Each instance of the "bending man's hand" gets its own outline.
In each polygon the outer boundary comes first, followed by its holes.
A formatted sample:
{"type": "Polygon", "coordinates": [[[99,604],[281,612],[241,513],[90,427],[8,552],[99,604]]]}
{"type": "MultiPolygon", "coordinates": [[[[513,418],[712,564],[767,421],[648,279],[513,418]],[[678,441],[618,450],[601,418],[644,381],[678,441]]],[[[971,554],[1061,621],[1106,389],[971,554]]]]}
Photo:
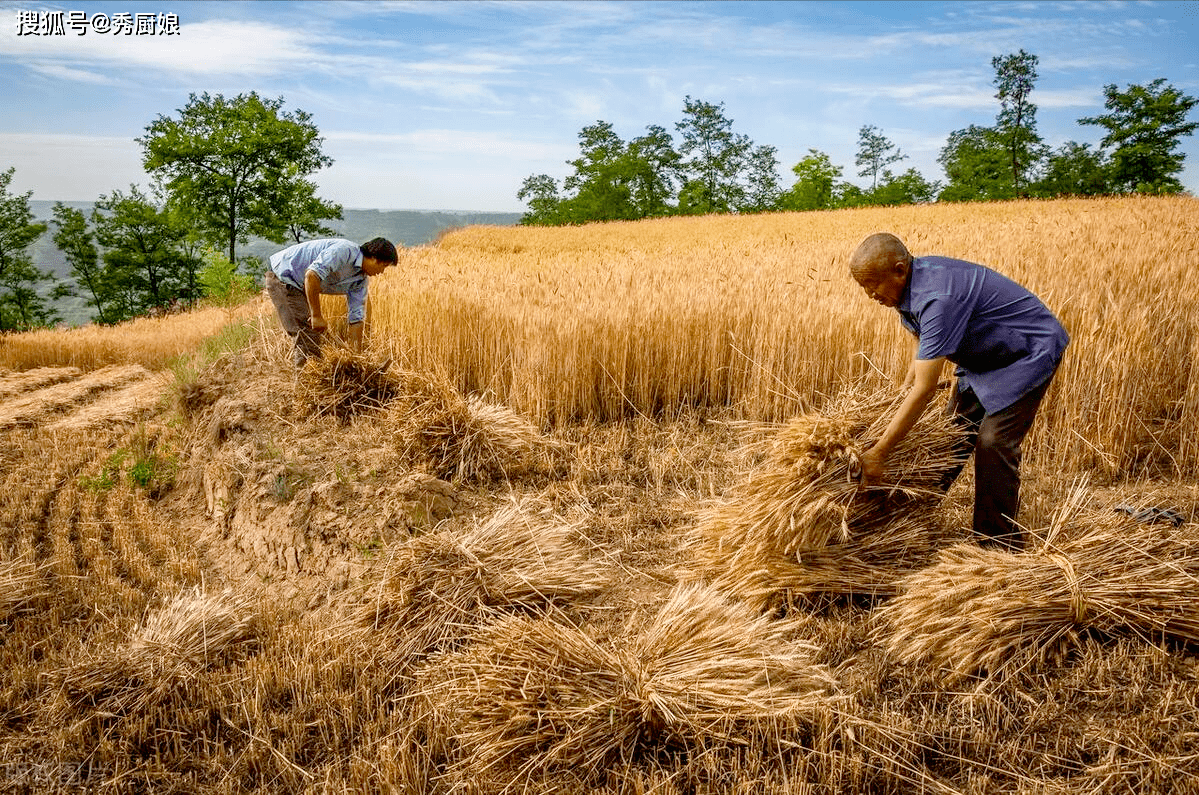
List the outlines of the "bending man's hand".
{"type": "Polygon", "coordinates": [[[859,481],[863,485],[874,485],[881,481],[885,471],[886,456],[875,446],[860,455],[859,459],[860,473],[859,481]]]}
{"type": "Polygon", "coordinates": [[[915,360],[910,370],[912,383],[899,407],[876,444],[860,456],[861,481],[864,486],[878,483],[884,475],[886,461],[891,452],[913,427],[936,392],[938,380],[944,363],[944,357],[928,360],[915,360]]]}
{"type": "Polygon", "coordinates": [[[322,285],[322,281],[319,275],[313,270],[308,270],[305,276],[304,291],[309,308],[310,318],[309,322],[312,330],[316,332],[323,332],[327,327],[327,322],[321,314],[320,298],[322,285]]]}

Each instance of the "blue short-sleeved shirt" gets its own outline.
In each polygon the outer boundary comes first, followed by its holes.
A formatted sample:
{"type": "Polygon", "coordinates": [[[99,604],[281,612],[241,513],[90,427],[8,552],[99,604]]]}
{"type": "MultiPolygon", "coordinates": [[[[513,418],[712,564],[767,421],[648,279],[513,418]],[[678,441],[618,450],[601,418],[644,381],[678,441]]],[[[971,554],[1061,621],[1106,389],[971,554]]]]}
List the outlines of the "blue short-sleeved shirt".
{"type": "Polygon", "coordinates": [[[320,277],[322,283],[321,292],[327,294],[345,294],[347,303],[347,323],[352,324],[362,322],[365,316],[365,304],[368,286],[368,277],[361,269],[363,259],[360,246],[352,241],[344,239],[319,239],[293,245],[271,256],[270,267],[282,282],[303,291],[306,272],[313,271],[320,277]]]}
{"type": "Polygon", "coordinates": [[[903,325],[919,337],[916,358],[924,360],[945,357],[956,364],[960,384],[973,390],[988,415],[1004,410],[1054,375],[1070,337],[1050,310],[1030,291],[998,272],[972,262],[934,256],[914,258],[910,277],[897,307],[903,325]]]}

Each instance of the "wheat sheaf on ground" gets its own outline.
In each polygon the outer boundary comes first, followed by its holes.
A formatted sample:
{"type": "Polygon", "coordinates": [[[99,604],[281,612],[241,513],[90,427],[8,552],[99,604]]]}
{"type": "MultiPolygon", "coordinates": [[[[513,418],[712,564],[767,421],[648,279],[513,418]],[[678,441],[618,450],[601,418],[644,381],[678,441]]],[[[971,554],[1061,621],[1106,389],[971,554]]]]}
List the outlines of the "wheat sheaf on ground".
{"type": "Polygon", "coordinates": [[[928,558],[937,524],[931,510],[943,493],[947,474],[958,464],[956,449],[962,434],[939,401],[932,403],[890,457],[882,484],[865,489],[856,478],[858,456],[877,439],[897,407],[899,397],[886,390],[863,395],[850,391],[830,404],[823,414],[804,414],[781,426],[769,440],[763,462],[699,517],[693,544],[694,574],[764,608],[775,595],[788,590],[881,594],[891,592],[893,579],[928,558]]]}
{"type": "Polygon", "coordinates": [[[248,650],[258,637],[260,620],[254,599],[249,592],[227,591],[211,593],[197,587],[178,594],[159,608],[147,614],[125,642],[110,648],[93,648],[88,657],[77,662],[62,674],[62,685],[69,703],[84,708],[102,705],[109,713],[132,714],[144,710],[199,671],[248,650]]]}
{"type": "Polygon", "coordinates": [[[404,666],[412,665],[436,650],[449,648],[467,638],[477,626],[513,611],[539,612],[554,607],[566,607],[590,602],[604,593],[610,582],[609,568],[588,556],[577,527],[556,517],[534,502],[511,501],[465,529],[444,529],[420,535],[390,550],[378,579],[354,613],[354,622],[369,632],[373,646],[385,643],[404,666]]]}
{"type": "Polygon", "coordinates": [[[1155,643],[1167,638],[1190,643],[1199,643],[1199,529],[1192,525],[1144,524],[1095,500],[1084,486],[1078,486],[1061,505],[1048,528],[1038,533],[1028,552],[1014,553],[964,543],[942,551],[932,567],[908,575],[899,582],[901,594],[877,610],[875,636],[895,661],[904,664],[928,664],[950,682],[976,674],[1000,675],[1022,665],[1032,665],[1077,643],[1081,632],[1092,629],[1106,636],[1136,636],[1155,643]]]}
{"type": "Polygon", "coordinates": [[[653,749],[671,747],[695,751],[741,741],[757,732],[780,732],[808,723],[837,701],[835,680],[827,668],[813,662],[816,647],[797,639],[794,622],[772,620],[702,585],[678,586],[660,608],[633,616],[618,637],[604,638],[552,615],[542,618],[512,617],[485,627],[473,644],[431,659],[418,677],[416,691],[434,751],[447,756],[447,781],[472,782],[484,791],[519,791],[525,784],[567,776],[582,780],[601,776],[615,764],[630,764],[653,749]]]}
{"type": "Polygon", "coordinates": [[[537,452],[556,447],[538,429],[505,406],[490,403],[477,396],[464,396],[445,378],[429,372],[406,371],[345,349],[327,348],[321,357],[310,360],[298,375],[296,394],[297,407],[307,416],[332,416],[343,422],[361,413],[383,411],[382,432],[412,464],[426,466],[436,478],[476,480],[507,476],[529,466],[537,452]]]}

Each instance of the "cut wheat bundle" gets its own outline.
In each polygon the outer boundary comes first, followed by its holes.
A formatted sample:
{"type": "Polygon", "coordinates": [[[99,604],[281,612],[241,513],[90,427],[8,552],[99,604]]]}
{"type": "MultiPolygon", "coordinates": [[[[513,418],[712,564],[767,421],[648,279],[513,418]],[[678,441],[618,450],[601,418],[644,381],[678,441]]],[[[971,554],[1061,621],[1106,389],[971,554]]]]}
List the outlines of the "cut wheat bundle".
{"type": "Polygon", "coordinates": [[[631,619],[622,638],[608,641],[554,618],[512,617],[483,628],[474,643],[434,659],[423,669],[416,689],[431,739],[450,757],[447,777],[497,791],[571,771],[576,775],[600,775],[614,763],[630,763],[652,747],[671,746],[694,750],[744,740],[748,733],[811,722],[837,701],[834,678],[825,667],[812,662],[814,646],[794,639],[795,623],[775,621],[727,600],[712,588],[681,585],[655,613],[631,619]]]}
{"type": "Polygon", "coordinates": [[[321,358],[311,359],[300,372],[297,384],[297,408],[307,416],[333,415],[343,422],[361,413],[385,409],[381,429],[406,460],[429,469],[438,478],[482,479],[507,475],[528,465],[536,451],[555,447],[555,443],[543,436],[536,427],[505,406],[489,403],[478,396],[463,396],[444,376],[394,368],[343,348],[327,348],[321,358]]]}
{"type": "Polygon", "coordinates": [[[874,597],[892,597],[900,591],[899,580],[931,561],[939,544],[948,543],[933,514],[907,512],[896,515],[889,522],[867,534],[794,555],[785,555],[755,547],[737,548],[726,551],[702,544],[695,546],[691,562],[697,578],[706,581],[729,596],[763,611],[776,610],[803,597],[819,594],[874,597]]]}
{"type": "Polygon", "coordinates": [[[692,544],[695,574],[763,608],[788,594],[817,592],[883,594],[893,591],[894,579],[927,560],[938,529],[931,509],[944,492],[949,474],[959,463],[961,432],[939,403],[930,406],[889,458],[885,477],[879,486],[864,488],[855,478],[858,456],[882,433],[900,399],[888,393],[864,395],[850,391],[831,404],[825,415],[803,415],[782,426],[765,442],[760,442],[763,460],[728,495],[701,513],[692,544]]]}
{"type": "Polygon", "coordinates": [[[1079,486],[1059,508],[1051,524],[1028,551],[1016,554],[963,543],[940,552],[935,565],[902,579],[900,595],[877,610],[875,634],[895,660],[902,663],[928,663],[951,681],[979,673],[998,675],[1024,664],[1033,664],[1076,643],[1082,630],[1095,630],[1106,635],[1131,635],[1153,640],[1172,638],[1186,642],[1199,642],[1199,604],[1194,597],[1199,584],[1199,537],[1194,526],[1146,525],[1089,499],[1086,490],[1079,486]]]}
{"type": "Polygon", "coordinates": [[[126,642],[116,647],[97,650],[91,657],[74,665],[64,673],[62,683],[69,700],[75,704],[103,705],[106,712],[124,714],[135,712],[171,692],[197,671],[227,662],[248,651],[259,637],[261,627],[255,598],[248,592],[207,593],[198,587],[179,594],[161,607],[149,613],[126,642]]]}
{"type": "Polygon", "coordinates": [[[313,416],[331,415],[343,421],[361,413],[386,407],[404,391],[406,379],[403,374],[391,371],[389,361],[381,363],[345,348],[325,346],[320,357],[310,358],[298,374],[296,385],[296,404],[301,413],[313,416]]]}
{"type": "Polygon", "coordinates": [[[536,427],[505,406],[489,403],[476,396],[465,398],[443,384],[438,393],[427,391],[409,396],[392,410],[385,420],[385,428],[391,435],[394,444],[406,458],[429,469],[431,474],[444,479],[486,480],[495,477],[506,477],[528,467],[537,452],[555,447],[556,443],[542,435],[536,427]]]}
{"type": "Polygon", "coordinates": [[[392,549],[376,584],[354,614],[354,623],[384,637],[398,658],[414,664],[433,651],[455,645],[481,624],[513,610],[536,611],[552,606],[583,605],[604,592],[610,582],[608,569],[587,556],[575,525],[557,519],[534,503],[512,501],[466,529],[446,529],[422,535],[392,549]]]}
{"type": "Polygon", "coordinates": [[[699,534],[717,546],[752,547],[786,556],[818,549],[885,527],[899,508],[913,509],[941,496],[946,477],[960,461],[957,450],[962,433],[938,402],[933,402],[890,455],[885,476],[878,486],[863,488],[855,477],[858,456],[882,434],[900,398],[878,394],[862,397],[850,391],[831,405],[824,415],[802,415],[779,428],[772,438],[764,462],[733,489],[730,497],[715,504],[700,519],[699,534]]]}

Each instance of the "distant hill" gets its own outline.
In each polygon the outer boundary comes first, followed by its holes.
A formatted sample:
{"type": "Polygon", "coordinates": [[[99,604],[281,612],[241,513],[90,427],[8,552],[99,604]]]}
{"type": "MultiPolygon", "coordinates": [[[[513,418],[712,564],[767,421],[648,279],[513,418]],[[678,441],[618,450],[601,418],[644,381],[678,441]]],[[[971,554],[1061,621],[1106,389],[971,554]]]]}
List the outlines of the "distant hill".
{"type": "MultiPolygon", "coordinates": [[[[360,243],[376,237],[385,237],[399,246],[413,247],[430,243],[446,230],[475,225],[490,225],[507,226],[517,224],[522,213],[506,213],[459,211],[343,209],[343,220],[326,222],[338,235],[360,243]]],[[[69,268],[62,254],[53,244],[52,231],[48,230],[30,249],[35,266],[51,272],[61,279],[69,278],[69,268]]],[[[81,298],[66,298],[53,303],[68,325],[80,325],[90,321],[92,310],[81,298]]],[[[263,239],[252,239],[249,243],[238,248],[240,253],[257,257],[264,260],[283,246],[263,239]]],[[[37,221],[49,223],[52,218],[54,201],[30,200],[30,207],[37,221]]],[[[89,215],[93,205],[89,202],[62,202],[89,215]]]]}

